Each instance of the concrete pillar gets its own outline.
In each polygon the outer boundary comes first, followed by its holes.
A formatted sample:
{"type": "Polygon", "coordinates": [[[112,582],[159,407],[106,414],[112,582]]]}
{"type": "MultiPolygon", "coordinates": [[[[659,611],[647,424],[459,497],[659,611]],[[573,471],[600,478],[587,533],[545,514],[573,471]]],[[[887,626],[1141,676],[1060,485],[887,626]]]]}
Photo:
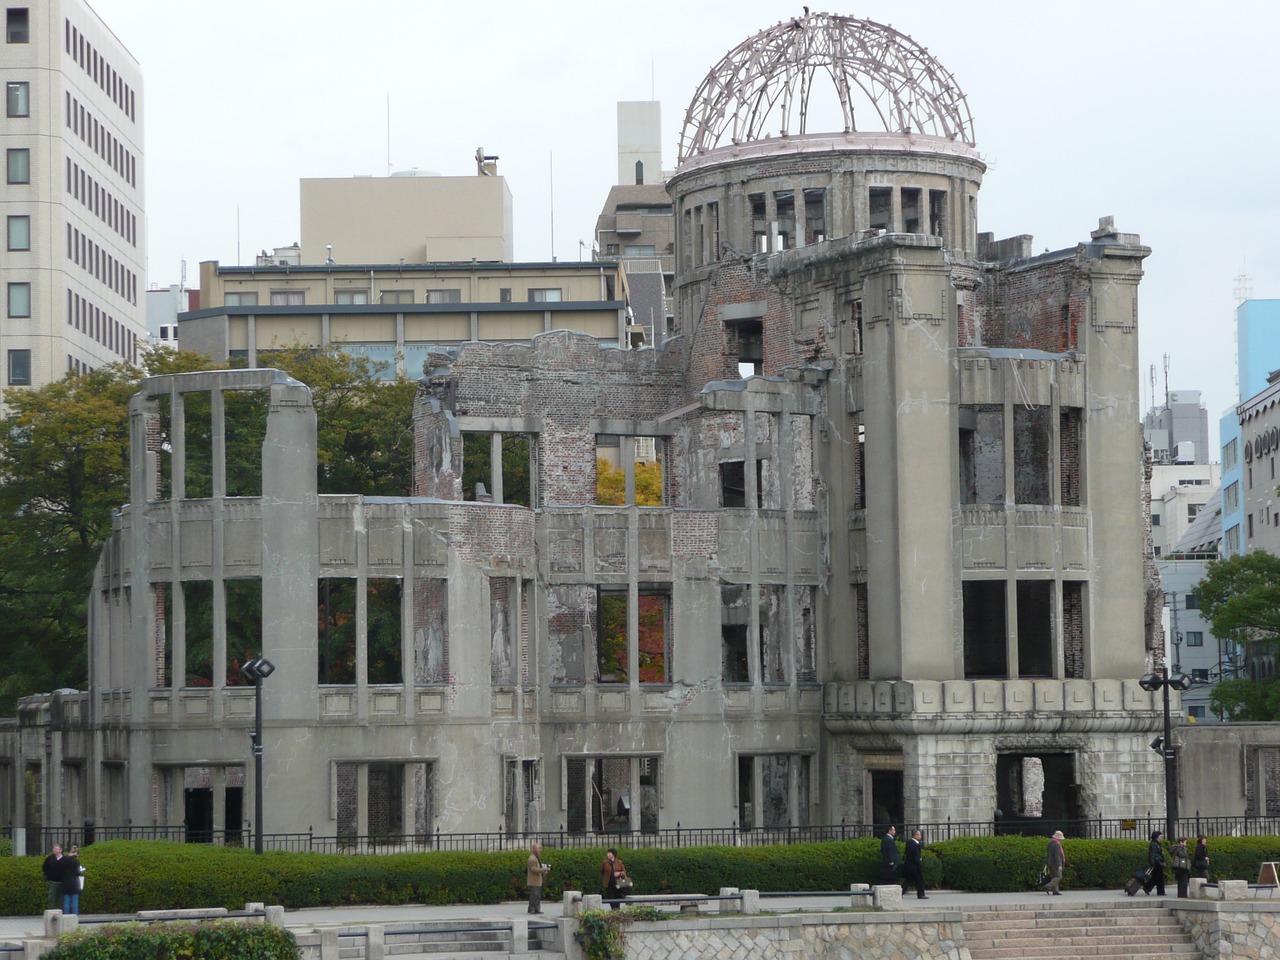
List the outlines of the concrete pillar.
{"type": "Polygon", "coordinates": [[[603,896],[599,894],[583,894],[581,900],[581,911],[601,910],[604,906],[603,901],[603,896]]]}
{"type": "Polygon", "coordinates": [[[876,909],[885,910],[897,910],[901,908],[902,894],[902,888],[896,884],[878,885],[872,887],[872,904],[876,909]]]}
{"type": "Polygon", "coordinates": [[[748,889],[740,891],[741,899],[741,913],[744,915],[757,915],[760,911],[760,895],[758,890],[752,890],[748,889]]]}
{"type": "MultiPolygon", "coordinates": [[[[723,901],[716,901],[712,909],[715,912],[720,912],[733,911],[735,904],[731,901],[723,901]]],[[[723,897],[739,896],[739,888],[735,887],[721,887],[718,894],[723,897]]]]}
{"type": "Polygon", "coordinates": [[[581,910],[583,898],[583,893],[580,891],[566,890],[562,894],[562,916],[568,918],[574,917],[578,916],[581,910]]]}
{"type": "Polygon", "coordinates": [[[273,926],[284,927],[284,918],[285,912],[283,906],[279,905],[272,905],[265,908],[266,918],[266,923],[273,926]]]}
{"type": "Polygon", "coordinates": [[[376,924],[367,926],[367,944],[365,960],[384,960],[386,955],[385,934],[385,926],[376,924]]]}
{"type": "Polygon", "coordinates": [[[512,954],[523,954],[529,952],[529,923],[527,919],[518,917],[512,919],[511,941],[510,950],[512,954]]]}
{"type": "Polygon", "coordinates": [[[1200,878],[1193,877],[1189,879],[1188,886],[1188,891],[1190,899],[1205,899],[1207,894],[1205,889],[1206,881],[1200,878]]]}
{"type": "Polygon", "coordinates": [[[1223,880],[1218,883],[1219,896],[1221,900],[1226,901],[1245,900],[1248,896],[1248,880],[1223,880]]]}
{"type": "Polygon", "coordinates": [[[321,930],[321,960],[339,960],[340,955],[338,933],[335,929],[329,928],[321,930]]]}

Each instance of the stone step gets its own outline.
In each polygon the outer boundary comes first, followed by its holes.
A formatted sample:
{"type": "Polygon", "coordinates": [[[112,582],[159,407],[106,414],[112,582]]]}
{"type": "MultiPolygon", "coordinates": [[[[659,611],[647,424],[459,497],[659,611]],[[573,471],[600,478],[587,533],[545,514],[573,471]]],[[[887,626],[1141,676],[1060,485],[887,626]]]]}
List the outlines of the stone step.
{"type": "Polygon", "coordinates": [[[963,915],[965,943],[972,960],[1147,960],[1151,958],[1195,957],[1199,955],[1179,922],[1160,904],[1143,907],[1117,904],[1114,908],[1046,907],[1027,911],[1005,910],[966,911],[963,915]]]}

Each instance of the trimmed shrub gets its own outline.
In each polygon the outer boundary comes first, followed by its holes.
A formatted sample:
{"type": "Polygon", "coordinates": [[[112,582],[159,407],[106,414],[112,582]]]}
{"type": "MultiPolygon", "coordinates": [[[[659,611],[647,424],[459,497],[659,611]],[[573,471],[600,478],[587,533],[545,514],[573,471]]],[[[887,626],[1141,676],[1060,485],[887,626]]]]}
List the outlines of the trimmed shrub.
{"type": "Polygon", "coordinates": [[[183,923],[111,925],[96,931],[80,930],[63,938],[57,947],[44,955],[49,960],[155,960],[172,957],[197,957],[203,960],[297,960],[298,948],[293,934],[281,927],[230,922],[193,924],[183,923]]]}
{"type": "MultiPolygon", "coordinates": [[[[380,855],[357,855],[268,852],[256,856],[251,850],[157,841],[112,841],[94,844],[80,852],[87,874],[80,905],[84,913],[131,913],[144,909],[223,906],[234,910],[253,900],[293,908],[356,904],[402,904],[495,903],[525,898],[526,850],[487,853],[438,851],[380,855]]],[[[732,846],[666,849],[619,849],[638,894],[691,893],[716,894],[722,885],[771,892],[844,890],[853,882],[876,884],[881,881],[880,840],[862,840],[755,847],[732,846]]],[[[936,841],[925,847],[923,859],[926,887],[973,891],[1012,891],[1032,889],[1038,877],[1049,838],[1004,836],[936,841]]],[[[1068,840],[1063,843],[1068,862],[1064,878],[1065,887],[1119,889],[1134,871],[1146,867],[1146,840],[1068,840]]],[[[37,915],[44,909],[45,889],[38,857],[0,859],[0,915],[37,915]]],[[[1212,877],[1255,879],[1262,861],[1280,861],[1280,837],[1211,838],[1212,877]]],[[[598,893],[603,849],[544,850],[543,859],[553,865],[544,888],[544,897],[556,900],[567,888],[598,893]]]]}

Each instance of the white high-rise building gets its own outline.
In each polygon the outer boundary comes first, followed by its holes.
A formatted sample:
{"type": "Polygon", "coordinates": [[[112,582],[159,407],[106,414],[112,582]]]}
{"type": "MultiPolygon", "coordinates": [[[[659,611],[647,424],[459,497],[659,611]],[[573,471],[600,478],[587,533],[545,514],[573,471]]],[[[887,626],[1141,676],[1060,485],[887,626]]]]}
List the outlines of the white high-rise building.
{"type": "Polygon", "coordinates": [[[145,341],[145,243],[142,76],[138,63],[91,8],[81,0],[35,0],[28,5],[6,7],[0,69],[6,89],[6,115],[1,135],[6,161],[6,186],[2,202],[6,231],[4,256],[0,263],[3,312],[0,322],[0,387],[42,386],[72,371],[80,372],[123,359],[134,360],[145,341]]]}

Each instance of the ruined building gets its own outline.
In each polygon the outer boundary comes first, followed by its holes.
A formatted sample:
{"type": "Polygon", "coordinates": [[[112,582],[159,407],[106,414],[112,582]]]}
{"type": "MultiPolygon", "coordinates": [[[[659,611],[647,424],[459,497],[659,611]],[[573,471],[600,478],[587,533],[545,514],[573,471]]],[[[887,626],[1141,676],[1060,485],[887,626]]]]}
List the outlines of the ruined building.
{"type": "Polygon", "coordinates": [[[333,835],[827,824],[1130,816],[1160,809],[1163,768],[1148,742],[1161,724],[1156,700],[1137,685],[1148,664],[1136,301],[1146,248],[1104,220],[1086,243],[1035,256],[1028,236],[997,242],[978,231],[978,195],[984,171],[967,105],[952,76],[909,38],[878,24],[816,13],[768,29],[726,55],[691,101],[674,178],[676,335],[652,350],[605,349],[593,336],[554,330],[517,343],[471,342],[430,353],[417,399],[414,498],[316,496],[313,410],[307,388],[265,369],[151,379],[133,405],[134,490],[100,563],[93,604],[92,691],[32,698],[6,744],[14,822],[182,823],[236,831],[249,811],[252,695],[234,669],[259,624],[262,650],[278,669],[264,684],[266,829],[333,835]],[[267,398],[260,490],[225,466],[224,412],[248,393],[267,398]],[[184,418],[198,395],[212,426],[212,489],[186,492],[184,418]],[[810,133],[822,92],[834,103],[835,124],[810,133]],[[211,637],[187,637],[194,608],[210,611],[211,637]],[[197,648],[208,684],[183,686],[197,648]]]}

